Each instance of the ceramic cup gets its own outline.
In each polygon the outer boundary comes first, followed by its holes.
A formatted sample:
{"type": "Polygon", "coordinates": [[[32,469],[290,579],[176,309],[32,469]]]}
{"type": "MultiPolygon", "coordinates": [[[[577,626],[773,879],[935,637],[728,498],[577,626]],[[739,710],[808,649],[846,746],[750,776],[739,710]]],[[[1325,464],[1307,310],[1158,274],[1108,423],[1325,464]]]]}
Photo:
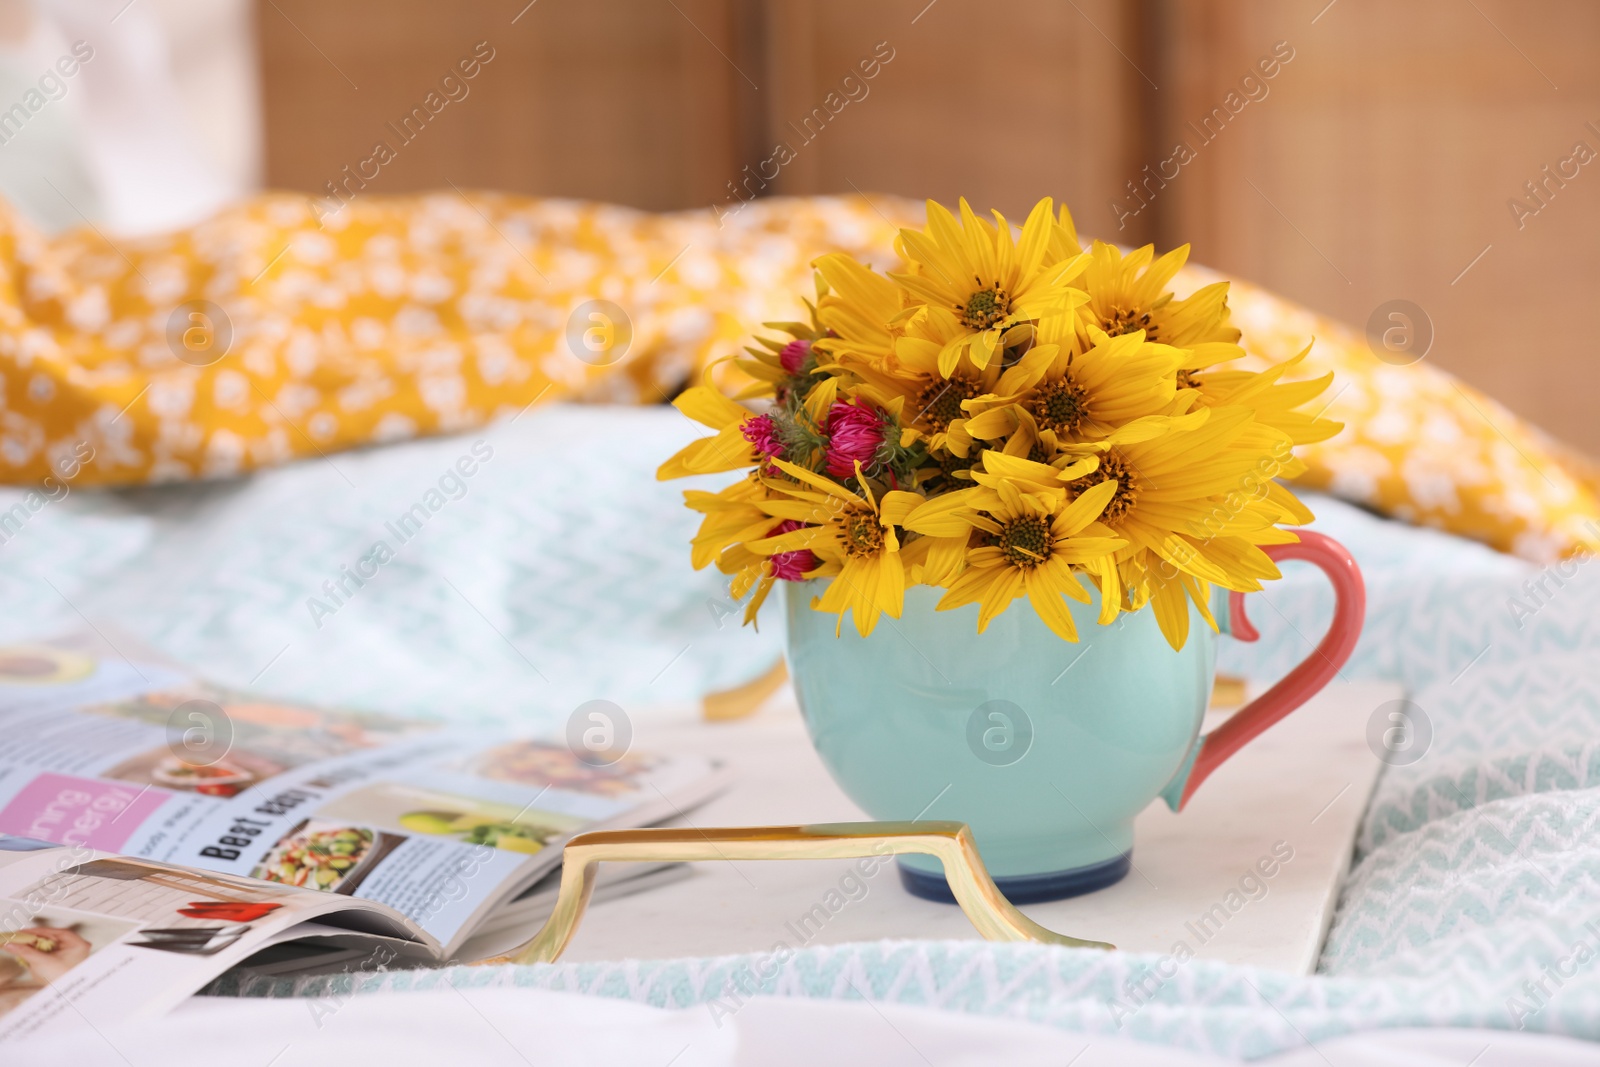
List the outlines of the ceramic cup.
{"type": "MultiPolygon", "coordinates": [[[[1098,603],[1070,604],[1080,641],[1067,643],[1048,629],[1024,599],[1016,601],[980,635],[976,633],[977,606],[935,612],[943,590],[921,586],[908,589],[901,619],[882,618],[870,637],[859,637],[848,619],[837,637],[835,617],[809,609],[822,583],[785,584],[789,671],[814,745],[837,784],[875,820],[951,819],[968,823],[996,884],[1015,902],[1058,899],[1113,884],[1129,870],[1135,816],[1159,795],[1176,811],[1220,762],[1320,690],[1346,661],[1357,639],[1365,609],[1363,580],[1347,549],[1325,536],[1302,530],[1300,543],[1265,548],[1275,560],[1302,559],[1317,565],[1331,579],[1337,599],[1333,623],[1316,650],[1280,682],[1208,735],[1199,732],[1213,686],[1217,637],[1194,609],[1188,639],[1182,651],[1169,647],[1149,607],[1098,626],[1098,603]]],[[[906,856],[899,861],[904,885],[919,896],[952,900],[936,859],[906,856]]],[[[1239,594],[1218,590],[1212,609],[1220,628],[1235,639],[1256,640],[1239,594]]]]}

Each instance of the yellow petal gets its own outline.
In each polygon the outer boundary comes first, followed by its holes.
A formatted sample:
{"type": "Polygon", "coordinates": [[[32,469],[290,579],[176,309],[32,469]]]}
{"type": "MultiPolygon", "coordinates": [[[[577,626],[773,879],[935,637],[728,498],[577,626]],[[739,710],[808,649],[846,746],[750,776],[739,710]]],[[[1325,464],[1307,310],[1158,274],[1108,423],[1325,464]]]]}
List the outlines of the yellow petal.
{"type": "Polygon", "coordinates": [[[1014,407],[1007,405],[989,410],[973,416],[964,421],[963,428],[971,437],[983,440],[996,440],[1011,434],[1019,427],[1014,407]]]}
{"type": "Polygon", "coordinates": [[[1186,641],[1189,625],[1188,601],[1180,582],[1165,582],[1158,585],[1153,591],[1150,602],[1161,630],[1172,648],[1181,651],[1186,641]]]}
{"type": "Polygon", "coordinates": [[[719,431],[731,423],[737,424],[752,416],[753,412],[728,398],[716,389],[706,386],[694,386],[686,390],[673,400],[673,406],[690,418],[719,431]]]}
{"type": "Polygon", "coordinates": [[[984,593],[981,602],[978,632],[983,633],[991,619],[1004,611],[1015,598],[1023,593],[1023,581],[1021,573],[1014,567],[1004,566],[993,572],[993,578],[984,593]]]}
{"type": "Polygon", "coordinates": [[[880,502],[880,519],[883,524],[906,527],[908,517],[929,501],[919,494],[906,491],[894,490],[885,494],[880,502]]]}
{"type": "Polygon", "coordinates": [[[1052,531],[1069,535],[1075,534],[1100,517],[1120,487],[1120,483],[1116,479],[1108,478],[1080,494],[1063,511],[1052,527],[1052,531]]]}
{"type": "Polygon", "coordinates": [[[1055,633],[1067,641],[1076,642],[1078,637],[1074,622],[1063,598],[1042,572],[1045,568],[1037,568],[1024,579],[1026,592],[1030,603],[1042,621],[1055,633]]]}
{"type": "Polygon", "coordinates": [[[972,526],[963,515],[969,512],[977,491],[968,489],[947,493],[922,501],[916,509],[897,524],[918,533],[935,537],[947,537],[966,536],[972,526]]]}
{"type": "MultiPolygon", "coordinates": [[[[827,478],[783,460],[774,458],[771,462],[781,470],[804,484],[811,485],[829,496],[852,503],[864,508],[869,506],[867,501],[827,478]]],[[[782,488],[775,484],[773,488],[782,488]]]]}

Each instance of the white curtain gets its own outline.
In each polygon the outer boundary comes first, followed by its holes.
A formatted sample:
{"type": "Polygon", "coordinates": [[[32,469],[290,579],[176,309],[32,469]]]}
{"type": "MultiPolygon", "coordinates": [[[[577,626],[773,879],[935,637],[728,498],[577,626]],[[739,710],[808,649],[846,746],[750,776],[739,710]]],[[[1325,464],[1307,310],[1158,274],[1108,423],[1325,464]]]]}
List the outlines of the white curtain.
{"type": "Polygon", "coordinates": [[[89,223],[113,235],[159,231],[198,221],[259,184],[260,152],[259,92],[249,0],[0,0],[0,194],[49,231],[89,223]]]}

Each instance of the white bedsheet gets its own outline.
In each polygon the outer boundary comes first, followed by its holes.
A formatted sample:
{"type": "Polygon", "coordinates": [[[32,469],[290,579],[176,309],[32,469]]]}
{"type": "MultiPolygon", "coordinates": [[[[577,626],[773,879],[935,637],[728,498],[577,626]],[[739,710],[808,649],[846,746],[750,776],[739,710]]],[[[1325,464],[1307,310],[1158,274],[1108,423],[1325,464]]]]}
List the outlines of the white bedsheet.
{"type": "MultiPolygon", "coordinates": [[[[275,1067],[303,1063],[380,1065],[384,1067],[626,1065],[646,1067],[816,1067],[820,1064],[894,1067],[1213,1067],[1240,1062],[1116,1038],[1074,1035],[1036,1024],[948,1013],[903,1005],[765,998],[751,998],[730,1018],[715,1019],[702,1009],[664,1010],[610,1000],[534,990],[476,989],[348,998],[345,1002],[197,1000],[165,1019],[62,1039],[12,1044],[6,1048],[6,1064],[87,1067],[275,1067]]],[[[1594,1046],[1565,1038],[1475,1030],[1395,1030],[1341,1038],[1253,1062],[1276,1067],[1564,1067],[1596,1063],[1594,1046]]]]}

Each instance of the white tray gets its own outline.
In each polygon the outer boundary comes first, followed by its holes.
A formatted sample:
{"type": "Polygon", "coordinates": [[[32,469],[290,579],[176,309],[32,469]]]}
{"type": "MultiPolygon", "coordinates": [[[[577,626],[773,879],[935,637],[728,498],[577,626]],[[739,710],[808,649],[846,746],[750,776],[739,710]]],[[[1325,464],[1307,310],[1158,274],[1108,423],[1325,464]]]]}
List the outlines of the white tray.
{"type": "MultiPolygon", "coordinates": [[[[1357,825],[1380,765],[1366,743],[1366,724],[1378,705],[1402,695],[1396,685],[1335,685],[1249,745],[1207,780],[1181,816],[1157,801],[1138,818],[1132,873],[1113,887],[1079,898],[1022,908],[1034,920],[1065,934],[1113,942],[1124,950],[1215,959],[1305,974],[1314,968],[1348,862],[1357,825]]],[[[564,961],[718,955],[887,938],[977,938],[958,908],[914,898],[902,889],[892,863],[884,862],[859,888],[849,875],[855,861],[748,862],[698,863],[694,877],[649,892],[592,906],[564,961]]],[[[633,742],[639,750],[704,752],[726,757],[739,775],[737,785],[678,824],[717,826],[845,821],[867,818],[831,781],[811,747],[792,696],[787,688],[755,717],[731,723],[639,726],[633,742]]]]}

